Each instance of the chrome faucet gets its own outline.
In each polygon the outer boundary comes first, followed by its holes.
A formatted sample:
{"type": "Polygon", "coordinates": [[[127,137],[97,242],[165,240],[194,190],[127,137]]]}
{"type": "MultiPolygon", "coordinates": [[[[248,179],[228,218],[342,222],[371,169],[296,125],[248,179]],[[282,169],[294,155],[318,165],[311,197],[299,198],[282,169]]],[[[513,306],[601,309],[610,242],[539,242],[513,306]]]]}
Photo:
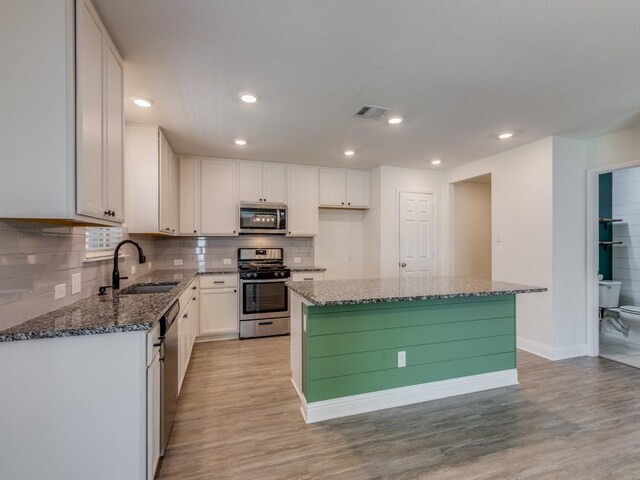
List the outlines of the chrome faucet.
{"type": "Polygon", "coordinates": [[[99,288],[99,295],[104,295],[107,288],[111,288],[114,290],[120,289],[120,280],[129,278],[127,277],[121,277],[119,272],[118,263],[119,257],[118,257],[120,248],[124,245],[129,243],[134,245],[137,248],[139,256],[139,263],[141,264],[146,263],[146,258],[140,246],[135,242],[129,239],[121,241],[115,248],[114,255],[114,268],[112,274],[112,286],[103,286],[99,288]]]}

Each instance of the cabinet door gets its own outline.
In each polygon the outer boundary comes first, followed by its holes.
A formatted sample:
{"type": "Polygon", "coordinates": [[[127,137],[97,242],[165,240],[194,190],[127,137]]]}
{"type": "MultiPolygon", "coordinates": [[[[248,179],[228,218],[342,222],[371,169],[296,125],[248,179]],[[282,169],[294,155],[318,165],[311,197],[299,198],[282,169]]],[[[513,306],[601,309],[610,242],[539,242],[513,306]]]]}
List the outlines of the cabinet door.
{"type": "Polygon", "coordinates": [[[89,3],[82,0],[77,3],[76,75],[77,141],[77,176],[76,180],[77,198],[77,213],[99,218],[108,218],[106,214],[104,189],[105,177],[103,157],[104,153],[103,74],[105,33],[94,9],[89,3]]]}
{"type": "Polygon", "coordinates": [[[230,160],[201,160],[200,167],[200,177],[201,235],[211,235],[230,236],[237,235],[237,225],[238,207],[236,186],[237,182],[237,162],[230,160]]]}
{"type": "Polygon", "coordinates": [[[187,369],[190,351],[189,339],[190,337],[190,326],[188,310],[188,305],[179,313],[178,324],[178,368],[179,390],[180,391],[187,369]]]}
{"type": "Polygon", "coordinates": [[[106,208],[115,214],[110,216],[113,221],[124,222],[124,186],[123,165],[124,155],[123,130],[124,126],[123,115],[123,65],[118,53],[110,42],[107,49],[106,102],[106,208]]]}
{"type": "Polygon", "coordinates": [[[370,175],[369,171],[359,170],[347,170],[346,194],[347,202],[347,206],[365,208],[369,208],[370,204],[370,175]]]}
{"type": "Polygon", "coordinates": [[[161,394],[160,387],[161,389],[160,353],[157,353],[147,369],[147,479],[151,480],[154,478],[160,456],[160,445],[161,441],[160,436],[161,408],[160,402],[161,394]]]}
{"type": "Polygon", "coordinates": [[[179,160],[179,232],[184,235],[197,234],[199,230],[199,171],[199,161],[195,159],[183,158],[179,160]]]}
{"type": "Polygon", "coordinates": [[[320,168],[320,206],[339,207],[346,206],[346,200],[345,196],[346,188],[346,172],[344,169],[320,168]]]}
{"type": "Polygon", "coordinates": [[[166,234],[174,234],[175,232],[173,207],[174,203],[172,196],[174,189],[174,180],[173,176],[174,172],[173,162],[174,158],[171,148],[162,131],[159,134],[159,196],[159,231],[166,234]]]}
{"type": "Polygon", "coordinates": [[[222,288],[220,289],[208,289],[200,291],[200,335],[212,335],[219,334],[238,333],[239,329],[238,323],[239,319],[238,312],[238,293],[236,288],[222,288]]]}
{"type": "Polygon", "coordinates": [[[263,201],[270,203],[286,203],[286,198],[285,167],[278,165],[272,165],[265,163],[263,166],[263,201]]]}
{"type": "Polygon", "coordinates": [[[240,186],[240,201],[257,203],[263,201],[263,168],[261,163],[240,161],[239,164],[240,186]]]}
{"type": "Polygon", "coordinates": [[[287,192],[288,202],[287,219],[288,225],[287,234],[291,236],[316,236],[318,228],[318,169],[313,167],[289,166],[287,169],[287,192]]]}

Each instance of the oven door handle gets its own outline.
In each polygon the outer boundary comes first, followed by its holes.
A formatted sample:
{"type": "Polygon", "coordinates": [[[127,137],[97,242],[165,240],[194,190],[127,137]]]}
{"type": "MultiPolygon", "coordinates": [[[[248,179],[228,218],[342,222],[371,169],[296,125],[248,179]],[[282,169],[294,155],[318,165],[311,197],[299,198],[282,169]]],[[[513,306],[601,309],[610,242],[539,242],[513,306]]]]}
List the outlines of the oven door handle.
{"type": "Polygon", "coordinates": [[[290,278],[291,277],[281,277],[283,278],[273,279],[241,279],[241,283],[243,284],[256,283],[283,283],[287,282],[290,278]]]}

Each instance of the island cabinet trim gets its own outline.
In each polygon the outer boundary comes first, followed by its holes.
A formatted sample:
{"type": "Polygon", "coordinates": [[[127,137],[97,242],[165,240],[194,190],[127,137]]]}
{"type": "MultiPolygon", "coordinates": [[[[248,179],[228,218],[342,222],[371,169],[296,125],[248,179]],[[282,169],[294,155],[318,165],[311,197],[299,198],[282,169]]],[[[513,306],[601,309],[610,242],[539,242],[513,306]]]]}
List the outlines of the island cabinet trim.
{"type": "Polygon", "coordinates": [[[291,338],[301,343],[301,385],[302,412],[308,423],[449,396],[517,384],[516,358],[515,295],[468,297],[375,304],[362,304],[321,307],[302,302],[292,302],[302,310],[299,315],[291,315],[301,321],[299,339],[291,338]],[[406,352],[406,366],[398,367],[398,352],[406,352]]]}

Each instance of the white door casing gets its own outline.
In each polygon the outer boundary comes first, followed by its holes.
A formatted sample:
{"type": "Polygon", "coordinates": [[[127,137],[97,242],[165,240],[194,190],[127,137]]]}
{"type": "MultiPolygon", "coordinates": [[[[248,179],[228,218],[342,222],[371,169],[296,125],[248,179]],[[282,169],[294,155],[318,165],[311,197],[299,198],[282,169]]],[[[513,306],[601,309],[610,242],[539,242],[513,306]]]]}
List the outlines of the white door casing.
{"type": "Polygon", "coordinates": [[[399,192],[399,262],[400,278],[423,278],[433,273],[435,265],[435,216],[434,197],[433,193],[407,192],[399,192]]]}

